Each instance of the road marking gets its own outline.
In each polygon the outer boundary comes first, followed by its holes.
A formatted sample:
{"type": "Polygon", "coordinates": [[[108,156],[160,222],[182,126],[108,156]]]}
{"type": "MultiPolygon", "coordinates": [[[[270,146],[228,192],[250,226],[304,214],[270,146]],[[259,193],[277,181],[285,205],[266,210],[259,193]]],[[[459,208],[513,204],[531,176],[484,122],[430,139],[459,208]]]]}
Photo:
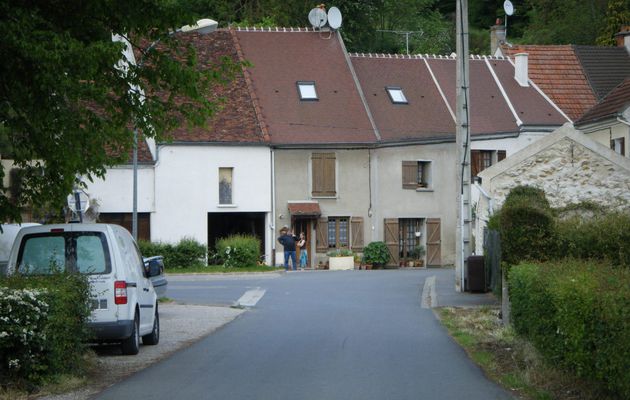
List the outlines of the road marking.
{"type": "Polygon", "coordinates": [[[435,286],[436,276],[432,276],[425,279],[422,295],[422,302],[421,304],[422,308],[430,308],[437,307],[437,296],[435,286]]]}
{"type": "Polygon", "coordinates": [[[265,294],[266,290],[262,289],[258,287],[257,289],[249,290],[246,292],[235,302],[234,307],[254,307],[257,303],[265,294]]]}

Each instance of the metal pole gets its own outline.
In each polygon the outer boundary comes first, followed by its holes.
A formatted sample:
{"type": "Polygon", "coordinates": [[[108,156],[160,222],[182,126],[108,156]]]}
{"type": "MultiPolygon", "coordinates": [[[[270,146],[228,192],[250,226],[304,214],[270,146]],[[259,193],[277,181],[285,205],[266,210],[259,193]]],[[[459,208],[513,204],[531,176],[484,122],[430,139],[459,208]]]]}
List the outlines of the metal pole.
{"type": "Polygon", "coordinates": [[[75,190],[74,196],[75,200],[75,206],[77,215],[78,213],[80,223],[83,223],[82,211],[80,199],[80,194],[78,190],[75,190]]]}
{"type": "Polygon", "coordinates": [[[471,206],[470,202],[471,194],[470,181],[471,177],[470,166],[470,139],[469,122],[470,118],[469,97],[469,69],[468,4],[467,0],[457,0],[456,15],[456,38],[457,64],[456,71],[457,89],[456,126],[457,164],[457,180],[460,185],[457,197],[457,231],[456,254],[456,290],[465,291],[465,284],[467,265],[467,258],[471,253],[470,247],[472,234],[471,225],[471,206]]]}
{"type": "Polygon", "coordinates": [[[133,135],[133,153],[132,157],[133,169],[133,200],[132,223],[132,235],[135,241],[138,239],[138,225],[137,214],[138,192],[138,179],[137,175],[138,171],[138,132],[137,128],[134,128],[133,135]]]}

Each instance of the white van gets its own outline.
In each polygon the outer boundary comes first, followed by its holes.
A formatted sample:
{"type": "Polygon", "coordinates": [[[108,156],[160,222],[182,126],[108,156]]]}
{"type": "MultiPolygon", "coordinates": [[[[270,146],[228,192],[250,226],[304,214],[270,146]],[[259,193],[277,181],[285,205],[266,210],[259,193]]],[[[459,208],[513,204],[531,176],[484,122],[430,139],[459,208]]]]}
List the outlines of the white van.
{"type": "Polygon", "coordinates": [[[28,227],[20,229],[12,248],[8,264],[8,273],[41,275],[50,274],[54,268],[87,274],[91,285],[91,298],[92,312],[89,324],[96,342],[121,342],[122,354],[133,355],[139,352],[140,336],[144,345],[156,345],[159,341],[160,330],[157,297],[149,278],[160,271],[145,269],[142,257],[134,240],[127,230],[117,225],[103,224],[60,224],[28,227]]]}

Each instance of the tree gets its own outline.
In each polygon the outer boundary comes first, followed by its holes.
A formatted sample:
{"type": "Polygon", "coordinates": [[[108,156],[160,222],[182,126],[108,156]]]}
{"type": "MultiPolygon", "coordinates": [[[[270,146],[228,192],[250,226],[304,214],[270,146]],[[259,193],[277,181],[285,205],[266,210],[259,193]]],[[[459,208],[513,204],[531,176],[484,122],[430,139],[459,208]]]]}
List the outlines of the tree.
{"type": "Polygon", "coordinates": [[[630,24],[630,0],[609,0],[606,15],[606,23],[597,40],[597,45],[614,46],[615,42],[614,35],[619,32],[619,29],[624,25],[630,24]]]}
{"type": "MultiPolygon", "coordinates": [[[[3,159],[11,158],[20,172],[22,186],[18,198],[12,198],[6,186],[0,193],[0,218],[4,221],[11,220],[20,221],[20,205],[30,204],[34,206],[61,205],[80,174],[85,180],[103,176],[108,166],[124,162],[132,145],[132,126],[138,126],[144,135],[161,137],[167,130],[186,122],[201,124],[216,110],[205,95],[210,86],[228,75],[222,66],[200,69],[197,64],[194,51],[178,42],[177,35],[167,35],[177,27],[192,23],[198,18],[183,2],[164,0],[148,0],[140,2],[118,0],[70,2],[55,0],[15,1],[0,0],[0,28],[3,38],[0,53],[3,61],[0,66],[0,153],[3,159]],[[123,74],[115,67],[121,58],[122,43],[112,41],[112,33],[126,34],[138,52],[149,43],[161,39],[161,46],[141,54],[145,61],[143,68],[131,65],[127,74],[123,74]],[[138,101],[138,94],[129,89],[138,84],[147,92],[145,102],[138,101]]],[[[0,168],[0,179],[8,172],[0,168]]]]}

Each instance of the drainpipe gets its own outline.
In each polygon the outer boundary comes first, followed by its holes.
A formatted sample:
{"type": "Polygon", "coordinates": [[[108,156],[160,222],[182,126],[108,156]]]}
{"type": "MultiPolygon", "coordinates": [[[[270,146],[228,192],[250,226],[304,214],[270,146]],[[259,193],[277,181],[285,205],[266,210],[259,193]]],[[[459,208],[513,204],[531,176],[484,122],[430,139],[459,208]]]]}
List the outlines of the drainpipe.
{"type": "Polygon", "coordinates": [[[275,153],[274,148],[270,147],[271,177],[271,222],[269,227],[271,234],[270,236],[272,245],[271,261],[271,265],[275,267],[276,259],[276,249],[275,230],[276,212],[275,197],[275,153]]]}

